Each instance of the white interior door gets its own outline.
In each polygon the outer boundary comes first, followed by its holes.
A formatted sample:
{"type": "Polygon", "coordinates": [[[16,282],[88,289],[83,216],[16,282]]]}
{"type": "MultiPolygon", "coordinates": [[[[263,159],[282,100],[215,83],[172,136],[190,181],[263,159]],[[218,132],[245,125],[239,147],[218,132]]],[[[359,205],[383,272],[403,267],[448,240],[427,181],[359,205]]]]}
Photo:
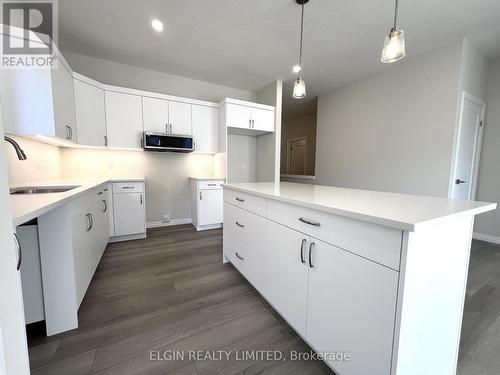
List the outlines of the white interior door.
{"type": "Polygon", "coordinates": [[[306,169],[306,159],[307,145],[306,140],[304,137],[303,139],[289,140],[288,143],[288,152],[287,169],[287,173],[293,175],[305,175],[306,169]]]}
{"type": "MultiPolygon", "coordinates": [[[[0,374],[7,374],[26,375],[30,373],[27,346],[20,274],[16,267],[19,255],[16,251],[14,240],[10,203],[10,196],[8,190],[7,166],[4,148],[0,148],[0,204],[2,208],[0,212],[0,236],[2,243],[0,250],[0,299],[1,303],[0,314],[0,374]]],[[[3,140],[3,128],[0,110],[0,136],[3,140]]]]}
{"type": "Polygon", "coordinates": [[[475,195],[480,154],[485,107],[485,103],[478,99],[464,92],[460,112],[455,164],[451,182],[453,199],[468,200],[474,199],[475,195]]]}

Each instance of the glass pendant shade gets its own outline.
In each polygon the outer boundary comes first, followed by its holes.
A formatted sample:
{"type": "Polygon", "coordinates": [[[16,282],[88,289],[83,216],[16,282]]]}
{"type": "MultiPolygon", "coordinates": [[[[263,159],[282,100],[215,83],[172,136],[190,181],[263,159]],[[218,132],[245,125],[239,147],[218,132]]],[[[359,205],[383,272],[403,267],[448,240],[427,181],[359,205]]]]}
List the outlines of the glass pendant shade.
{"type": "Polygon", "coordinates": [[[386,36],[382,53],[381,60],[384,63],[390,63],[398,61],[405,57],[405,46],[404,31],[399,28],[392,28],[389,34],[386,36]]]}
{"type": "Polygon", "coordinates": [[[306,88],[305,83],[301,75],[295,81],[294,83],[293,96],[294,99],[301,99],[306,97],[306,88]]]}

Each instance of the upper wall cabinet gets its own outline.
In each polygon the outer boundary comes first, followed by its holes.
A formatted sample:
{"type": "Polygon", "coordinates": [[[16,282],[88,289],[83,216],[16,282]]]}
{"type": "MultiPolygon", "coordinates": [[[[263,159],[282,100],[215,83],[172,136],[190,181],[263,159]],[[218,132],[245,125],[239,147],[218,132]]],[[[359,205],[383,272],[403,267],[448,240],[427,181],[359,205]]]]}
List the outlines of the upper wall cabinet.
{"type": "Polygon", "coordinates": [[[129,94],[111,91],[105,91],[106,112],[106,122],[107,128],[108,146],[119,148],[133,148],[137,149],[141,148],[141,142],[143,129],[142,114],[142,97],[138,95],[129,94]]]}
{"type": "Polygon", "coordinates": [[[66,139],[73,142],[77,142],[77,130],[75,122],[75,108],[72,71],[61,55],[60,60],[57,68],[51,69],[45,68],[35,69],[3,70],[1,84],[2,106],[5,132],[22,135],[41,135],[66,139]]]}
{"type": "Polygon", "coordinates": [[[274,132],[274,118],[275,114],[274,107],[270,106],[230,99],[226,99],[221,106],[225,106],[226,120],[226,125],[228,128],[243,129],[244,134],[253,135],[258,135],[267,132],[274,132]]]}
{"type": "Polygon", "coordinates": [[[195,151],[203,153],[218,153],[218,108],[198,105],[192,105],[192,120],[193,134],[195,145],[195,151]]]}
{"type": "Polygon", "coordinates": [[[143,107],[144,131],[156,133],[166,133],[182,135],[192,135],[192,130],[191,105],[192,104],[174,101],[168,101],[163,99],[148,97],[143,97],[143,107]]]}
{"type": "Polygon", "coordinates": [[[107,146],[106,124],[105,117],[105,104],[104,91],[97,82],[93,82],[85,77],[75,74],[74,84],[76,119],[76,124],[78,131],[78,143],[84,145],[102,147],[107,146]]]}

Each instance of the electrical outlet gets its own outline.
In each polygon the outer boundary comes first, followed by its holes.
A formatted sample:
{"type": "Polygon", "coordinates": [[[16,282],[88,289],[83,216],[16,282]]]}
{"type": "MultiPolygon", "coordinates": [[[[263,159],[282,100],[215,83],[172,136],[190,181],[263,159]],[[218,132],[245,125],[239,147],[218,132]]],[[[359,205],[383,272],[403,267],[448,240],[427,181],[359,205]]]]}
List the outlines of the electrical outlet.
{"type": "Polygon", "coordinates": [[[43,163],[43,161],[41,160],[35,160],[35,169],[42,169],[44,168],[43,163]]]}
{"type": "Polygon", "coordinates": [[[108,161],[108,169],[114,169],[114,163],[112,161],[108,161]]]}
{"type": "Polygon", "coordinates": [[[170,214],[165,214],[167,215],[162,215],[161,218],[162,223],[166,223],[170,222],[170,214]]]}
{"type": "Polygon", "coordinates": [[[241,168],[242,170],[246,170],[246,163],[242,163],[241,166],[241,168]]]}

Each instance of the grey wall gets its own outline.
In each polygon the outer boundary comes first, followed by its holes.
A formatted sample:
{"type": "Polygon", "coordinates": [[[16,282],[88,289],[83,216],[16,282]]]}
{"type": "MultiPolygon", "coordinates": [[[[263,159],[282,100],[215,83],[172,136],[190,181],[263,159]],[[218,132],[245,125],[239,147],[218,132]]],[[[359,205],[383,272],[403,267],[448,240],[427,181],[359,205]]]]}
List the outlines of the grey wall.
{"type": "Polygon", "coordinates": [[[462,41],[413,59],[407,59],[392,65],[382,72],[352,83],[333,92],[319,97],[318,106],[316,165],[316,182],[320,184],[447,197],[456,120],[456,109],[461,65],[462,41]]]}
{"type": "MultiPolygon", "coordinates": [[[[487,104],[480,165],[477,192],[477,199],[483,201],[500,202],[500,57],[490,63],[487,81],[486,102],[487,104]]],[[[476,216],[476,223],[475,232],[482,234],[497,237],[496,241],[500,241],[500,209],[480,215],[476,216]]]]}
{"type": "Polygon", "coordinates": [[[238,99],[255,101],[257,95],[252,92],[187,78],[132,66],[74,53],[67,51],[63,51],[64,56],[74,71],[94,79],[103,83],[137,89],[162,93],[196,99],[218,102],[226,97],[238,99]]]}

